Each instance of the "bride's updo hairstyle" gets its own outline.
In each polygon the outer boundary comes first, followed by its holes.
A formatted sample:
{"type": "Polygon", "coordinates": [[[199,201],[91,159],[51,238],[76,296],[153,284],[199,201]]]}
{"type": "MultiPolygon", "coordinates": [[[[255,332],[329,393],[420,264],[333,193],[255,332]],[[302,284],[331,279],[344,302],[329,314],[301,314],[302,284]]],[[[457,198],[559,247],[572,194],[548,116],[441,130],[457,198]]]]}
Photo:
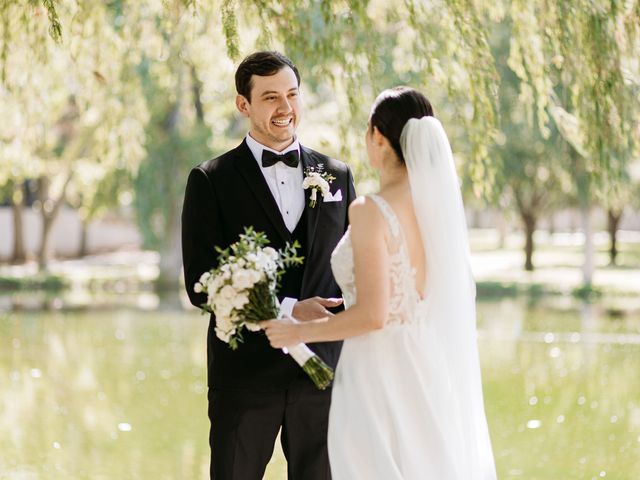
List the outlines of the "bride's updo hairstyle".
{"type": "Polygon", "coordinates": [[[404,126],[410,118],[421,118],[425,116],[433,116],[433,110],[431,104],[424,95],[412,88],[404,86],[398,86],[384,91],[378,96],[373,105],[370,117],[370,126],[371,132],[375,126],[383,136],[387,138],[402,164],[406,164],[400,144],[400,139],[404,126]]]}

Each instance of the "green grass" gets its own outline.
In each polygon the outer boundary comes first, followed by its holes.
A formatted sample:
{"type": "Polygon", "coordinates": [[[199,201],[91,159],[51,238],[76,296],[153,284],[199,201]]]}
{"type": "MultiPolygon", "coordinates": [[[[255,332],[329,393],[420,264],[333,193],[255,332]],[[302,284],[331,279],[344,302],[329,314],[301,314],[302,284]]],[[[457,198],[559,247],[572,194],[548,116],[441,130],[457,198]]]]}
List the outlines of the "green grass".
{"type": "Polygon", "coordinates": [[[507,297],[525,296],[530,297],[537,297],[549,294],[561,294],[562,292],[545,285],[538,283],[523,284],[514,282],[489,281],[480,281],[476,282],[477,296],[479,300],[486,300],[507,297]]]}
{"type": "Polygon", "coordinates": [[[21,277],[17,276],[0,276],[0,291],[48,290],[49,291],[59,291],[64,289],[69,286],[69,281],[65,278],[59,275],[48,274],[44,273],[39,273],[39,274],[21,277]]]}

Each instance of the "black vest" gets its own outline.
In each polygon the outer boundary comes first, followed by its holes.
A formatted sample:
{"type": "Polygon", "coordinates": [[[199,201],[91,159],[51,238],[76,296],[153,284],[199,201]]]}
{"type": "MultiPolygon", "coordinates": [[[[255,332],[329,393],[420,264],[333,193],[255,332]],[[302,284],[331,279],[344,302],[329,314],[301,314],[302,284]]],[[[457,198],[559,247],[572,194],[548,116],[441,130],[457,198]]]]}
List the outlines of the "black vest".
{"type": "Polygon", "coordinates": [[[301,288],[306,261],[307,243],[307,209],[305,208],[301,217],[293,232],[291,232],[289,242],[291,244],[297,240],[301,247],[297,249],[297,255],[305,257],[303,265],[297,266],[289,267],[281,278],[281,282],[278,294],[279,298],[286,297],[290,297],[300,299],[301,288]]]}

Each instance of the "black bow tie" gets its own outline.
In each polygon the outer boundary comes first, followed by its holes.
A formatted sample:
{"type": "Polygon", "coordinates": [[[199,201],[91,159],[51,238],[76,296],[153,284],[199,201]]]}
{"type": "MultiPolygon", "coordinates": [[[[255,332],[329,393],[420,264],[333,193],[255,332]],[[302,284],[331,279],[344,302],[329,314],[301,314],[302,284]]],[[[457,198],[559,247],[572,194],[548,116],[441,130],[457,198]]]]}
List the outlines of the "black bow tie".
{"type": "Polygon", "coordinates": [[[270,167],[274,165],[279,161],[281,161],[290,167],[297,168],[299,161],[299,154],[298,150],[292,150],[287,152],[283,154],[279,154],[265,149],[262,153],[262,166],[265,168],[270,167]]]}

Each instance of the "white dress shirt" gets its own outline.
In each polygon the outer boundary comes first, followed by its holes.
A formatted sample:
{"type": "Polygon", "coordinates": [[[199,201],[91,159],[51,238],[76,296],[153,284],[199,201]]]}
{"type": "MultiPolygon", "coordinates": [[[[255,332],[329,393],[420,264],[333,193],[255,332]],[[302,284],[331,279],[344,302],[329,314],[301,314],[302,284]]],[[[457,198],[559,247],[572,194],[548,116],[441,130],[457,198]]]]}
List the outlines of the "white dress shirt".
{"type": "Polygon", "coordinates": [[[268,150],[280,154],[295,150],[300,154],[299,143],[297,139],[289,146],[280,152],[267,147],[259,143],[248,134],[246,138],[247,145],[253,154],[277,204],[287,229],[292,233],[295,229],[305,208],[304,190],[302,189],[303,175],[302,161],[295,167],[290,167],[282,162],[278,162],[274,165],[265,169],[262,165],[262,150],[268,150]]]}
{"type": "MultiPolygon", "coordinates": [[[[263,145],[247,134],[246,142],[254,157],[268,185],[272,195],[276,202],[287,229],[292,233],[295,229],[305,208],[305,198],[302,186],[303,178],[303,168],[301,159],[297,167],[290,167],[282,162],[278,162],[274,165],[266,168],[262,166],[262,153],[265,149],[279,154],[283,154],[296,149],[300,155],[300,149],[299,142],[296,138],[291,145],[279,152],[263,145]]],[[[285,296],[280,306],[280,315],[292,317],[292,312],[297,299],[285,296]]]]}

